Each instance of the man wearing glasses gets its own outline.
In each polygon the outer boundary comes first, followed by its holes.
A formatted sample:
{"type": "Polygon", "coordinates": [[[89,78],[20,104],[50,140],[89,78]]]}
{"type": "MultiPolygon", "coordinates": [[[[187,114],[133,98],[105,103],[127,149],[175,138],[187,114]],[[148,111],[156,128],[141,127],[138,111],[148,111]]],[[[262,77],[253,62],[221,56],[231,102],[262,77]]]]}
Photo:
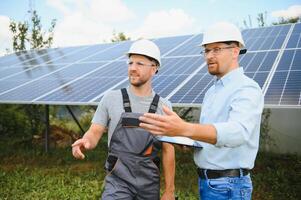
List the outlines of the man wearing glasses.
{"type": "Polygon", "coordinates": [[[156,44],[148,40],[138,40],[132,44],[127,54],[128,58],[128,74],[130,86],[121,90],[111,91],[105,94],[99,104],[89,129],[82,138],[76,141],[72,146],[73,156],[79,159],[84,159],[83,151],[92,149],[96,146],[108,126],[108,157],[105,166],[107,173],[105,180],[105,187],[102,196],[102,200],[114,200],[118,199],[137,200],[156,200],[160,199],[160,171],[159,172],[160,161],[158,153],[162,147],[163,166],[165,181],[165,191],[161,198],[163,200],[174,200],[174,185],[175,163],[174,147],[170,144],[160,142],[147,131],[139,127],[139,121],[138,117],[147,112],[152,113],[163,114],[162,108],[163,104],[167,105],[171,108],[170,102],[158,96],[152,89],[152,77],[157,73],[160,66],[161,66],[160,51],[156,44]]]}
{"type": "Polygon", "coordinates": [[[203,40],[201,45],[204,49],[202,52],[207,63],[209,73],[215,76],[214,86],[213,84],[206,93],[203,102],[199,124],[194,124],[183,121],[180,117],[166,107],[162,108],[166,115],[145,114],[139,119],[144,122],[139,125],[155,135],[185,136],[198,141],[202,144],[203,148],[195,150],[194,159],[196,165],[199,178],[199,187],[200,197],[202,200],[221,199],[251,199],[252,189],[252,184],[250,176],[250,171],[254,166],[255,159],[258,151],[261,116],[264,103],[262,91],[257,83],[245,75],[242,67],[239,67],[239,54],[246,53],[245,45],[240,31],[237,27],[229,23],[223,22],[212,25],[204,34],[203,40]]]}

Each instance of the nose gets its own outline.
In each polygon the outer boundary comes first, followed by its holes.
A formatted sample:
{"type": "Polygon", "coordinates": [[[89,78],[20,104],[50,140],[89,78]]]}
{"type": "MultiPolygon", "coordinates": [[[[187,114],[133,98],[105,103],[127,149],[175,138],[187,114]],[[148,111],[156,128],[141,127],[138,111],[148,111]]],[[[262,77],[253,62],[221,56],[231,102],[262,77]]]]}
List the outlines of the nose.
{"type": "Polygon", "coordinates": [[[206,58],[207,60],[213,57],[214,54],[213,54],[212,50],[206,53],[206,58]]]}
{"type": "Polygon", "coordinates": [[[131,63],[133,64],[128,65],[129,70],[136,70],[137,69],[137,65],[135,63],[131,63]]]}

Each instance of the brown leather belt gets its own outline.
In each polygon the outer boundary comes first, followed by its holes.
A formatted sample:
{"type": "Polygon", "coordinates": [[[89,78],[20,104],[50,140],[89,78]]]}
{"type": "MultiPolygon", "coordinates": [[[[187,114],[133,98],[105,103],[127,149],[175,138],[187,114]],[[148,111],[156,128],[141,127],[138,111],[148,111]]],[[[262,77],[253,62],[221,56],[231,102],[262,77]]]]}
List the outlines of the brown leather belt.
{"type": "Polygon", "coordinates": [[[200,178],[205,179],[215,179],[225,177],[240,177],[241,175],[244,176],[248,175],[250,172],[250,170],[246,169],[236,169],[218,170],[208,170],[197,168],[197,172],[200,178]]]}

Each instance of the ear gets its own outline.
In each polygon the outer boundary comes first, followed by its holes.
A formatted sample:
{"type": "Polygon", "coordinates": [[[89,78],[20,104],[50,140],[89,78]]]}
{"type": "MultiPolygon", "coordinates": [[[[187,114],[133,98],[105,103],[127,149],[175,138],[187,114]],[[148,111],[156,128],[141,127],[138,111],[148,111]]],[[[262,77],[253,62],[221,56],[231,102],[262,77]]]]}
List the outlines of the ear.
{"type": "Polygon", "coordinates": [[[233,47],[233,54],[234,58],[238,58],[240,52],[240,48],[239,47],[235,47],[234,49],[233,47]]]}
{"type": "Polygon", "coordinates": [[[157,67],[153,67],[151,68],[152,70],[152,76],[154,76],[157,72],[158,68],[157,67]]]}

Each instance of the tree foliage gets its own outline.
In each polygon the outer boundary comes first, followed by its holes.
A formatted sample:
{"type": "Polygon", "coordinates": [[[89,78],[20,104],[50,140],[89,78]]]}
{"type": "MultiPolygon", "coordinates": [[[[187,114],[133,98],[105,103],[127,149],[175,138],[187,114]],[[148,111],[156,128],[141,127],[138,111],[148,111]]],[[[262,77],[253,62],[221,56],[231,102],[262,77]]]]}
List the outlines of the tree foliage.
{"type": "Polygon", "coordinates": [[[263,27],[267,25],[266,20],[266,18],[267,12],[263,12],[265,13],[259,13],[257,17],[258,25],[259,27],[263,27]]]}
{"type": "Polygon", "coordinates": [[[56,19],[52,19],[51,25],[48,31],[43,31],[42,25],[41,22],[41,18],[38,16],[37,11],[33,11],[32,16],[30,21],[19,22],[11,20],[10,23],[9,28],[13,36],[13,42],[12,46],[14,51],[20,51],[28,49],[34,49],[47,48],[51,47],[51,46],[53,42],[53,32],[56,25],[56,19]]]}
{"type": "Polygon", "coordinates": [[[122,32],[116,33],[114,30],[113,35],[113,39],[112,37],[111,42],[118,42],[123,41],[130,40],[130,37],[128,37],[122,32]]]}
{"type": "Polygon", "coordinates": [[[301,19],[300,17],[298,17],[286,19],[282,17],[278,19],[280,20],[277,22],[271,23],[274,25],[280,25],[285,24],[296,23],[300,21],[301,19]]]}
{"type": "MultiPolygon", "coordinates": [[[[0,126],[0,136],[3,135],[9,136],[14,135],[21,135],[25,138],[32,138],[33,134],[38,134],[42,132],[44,119],[44,111],[43,106],[39,105],[1,105],[0,126]]],[[[13,41],[12,42],[12,47],[14,52],[22,51],[32,49],[48,48],[52,45],[53,41],[53,37],[54,29],[56,25],[56,19],[52,20],[50,28],[46,31],[42,28],[41,19],[38,15],[37,11],[33,11],[30,21],[19,22],[11,20],[10,23],[9,28],[12,34],[13,41]]]]}

